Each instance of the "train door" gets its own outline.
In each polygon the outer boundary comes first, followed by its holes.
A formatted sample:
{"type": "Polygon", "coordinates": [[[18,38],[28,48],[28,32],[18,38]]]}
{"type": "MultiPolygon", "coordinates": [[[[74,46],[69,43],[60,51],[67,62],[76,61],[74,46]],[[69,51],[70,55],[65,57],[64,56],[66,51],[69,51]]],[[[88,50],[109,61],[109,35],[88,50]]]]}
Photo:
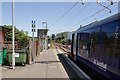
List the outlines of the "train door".
{"type": "Polygon", "coordinates": [[[72,46],[71,51],[73,59],[76,60],[76,54],[77,46],[76,48],[77,40],[77,33],[74,33],[72,36],[72,46]]]}
{"type": "Polygon", "coordinates": [[[88,57],[90,50],[90,46],[89,37],[89,33],[79,33],[78,36],[78,48],[77,55],[83,58],[88,59],[88,57]]]}

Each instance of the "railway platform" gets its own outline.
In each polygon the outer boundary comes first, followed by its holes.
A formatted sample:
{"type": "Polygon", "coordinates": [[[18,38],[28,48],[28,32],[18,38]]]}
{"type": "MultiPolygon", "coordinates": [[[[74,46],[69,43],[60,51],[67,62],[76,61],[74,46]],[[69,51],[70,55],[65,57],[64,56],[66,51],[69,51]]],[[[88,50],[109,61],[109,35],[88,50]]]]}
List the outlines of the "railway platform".
{"type": "Polygon", "coordinates": [[[44,50],[36,59],[36,63],[30,65],[26,65],[25,67],[16,66],[15,70],[8,69],[8,67],[3,67],[2,72],[2,76],[3,80],[5,79],[3,78],[35,78],[44,79],[48,78],[51,79],[49,78],[57,79],[57,78],[62,80],[66,79],[70,79],[69,78],[62,64],[58,58],[57,56],[58,52],[54,49],[50,49],[48,50],[44,50]]]}
{"type": "Polygon", "coordinates": [[[80,69],[76,68],[76,66],[74,66],[74,64],[70,62],[67,58],[66,59],[64,55],[63,57],[63,53],[58,49],[54,48],[52,49],[44,50],[35,60],[36,62],[35,63],[30,65],[26,65],[25,67],[15,66],[17,67],[13,70],[8,68],[11,66],[6,67],[8,66],[6,66],[2,67],[2,77],[3,79],[1,80],[21,80],[19,79],[24,80],[80,80],[84,79],[91,80],[90,78],[83,73],[80,69]]]}

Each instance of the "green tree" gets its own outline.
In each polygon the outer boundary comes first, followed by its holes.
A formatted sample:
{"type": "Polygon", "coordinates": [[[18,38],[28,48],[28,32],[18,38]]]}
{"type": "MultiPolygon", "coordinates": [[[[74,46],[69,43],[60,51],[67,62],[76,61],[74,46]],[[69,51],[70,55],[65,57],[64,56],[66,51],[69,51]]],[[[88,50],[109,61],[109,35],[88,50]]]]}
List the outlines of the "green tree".
{"type": "Polygon", "coordinates": [[[66,40],[68,32],[60,32],[62,33],[58,33],[56,36],[57,39],[56,39],[58,43],[65,44],[66,42],[66,40]]]}
{"type": "MultiPolygon", "coordinates": [[[[15,41],[18,41],[20,47],[21,46],[26,46],[28,42],[28,36],[27,32],[26,32],[22,30],[21,31],[19,30],[15,27],[15,41]]],[[[12,26],[5,26],[3,27],[9,30],[10,31],[5,32],[5,40],[8,41],[12,41],[12,26]]]]}
{"type": "Polygon", "coordinates": [[[55,34],[52,34],[51,38],[53,39],[51,40],[55,40],[55,34]]]}

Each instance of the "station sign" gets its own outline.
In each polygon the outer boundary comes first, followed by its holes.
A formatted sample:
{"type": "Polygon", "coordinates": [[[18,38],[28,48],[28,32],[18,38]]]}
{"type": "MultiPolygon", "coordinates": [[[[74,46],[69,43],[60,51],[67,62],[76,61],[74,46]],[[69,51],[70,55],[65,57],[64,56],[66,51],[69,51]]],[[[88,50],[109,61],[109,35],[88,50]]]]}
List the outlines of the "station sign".
{"type": "Polygon", "coordinates": [[[37,30],[33,29],[32,28],[32,32],[35,32],[37,30]]]}
{"type": "Polygon", "coordinates": [[[34,20],[32,20],[32,25],[35,25],[36,21],[34,20]]]}
{"type": "Polygon", "coordinates": [[[15,53],[15,57],[19,57],[19,53],[15,53]]]}

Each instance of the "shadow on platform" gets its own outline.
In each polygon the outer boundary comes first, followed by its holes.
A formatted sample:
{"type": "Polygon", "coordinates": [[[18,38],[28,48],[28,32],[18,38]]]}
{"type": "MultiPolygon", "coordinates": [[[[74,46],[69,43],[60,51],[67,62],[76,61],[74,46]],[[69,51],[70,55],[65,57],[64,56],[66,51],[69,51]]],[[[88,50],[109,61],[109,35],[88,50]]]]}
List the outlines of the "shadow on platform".
{"type": "Polygon", "coordinates": [[[64,67],[70,79],[71,80],[80,80],[80,79],[76,73],[71,67],[70,65],[69,67],[69,65],[65,59],[63,58],[62,54],[57,54],[58,58],[59,56],[60,61],[64,67]]]}
{"type": "Polygon", "coordinates": [[[57,63],[61,61],[37,61],[34,63],[39,63],[48,64],[57,63]]]}

